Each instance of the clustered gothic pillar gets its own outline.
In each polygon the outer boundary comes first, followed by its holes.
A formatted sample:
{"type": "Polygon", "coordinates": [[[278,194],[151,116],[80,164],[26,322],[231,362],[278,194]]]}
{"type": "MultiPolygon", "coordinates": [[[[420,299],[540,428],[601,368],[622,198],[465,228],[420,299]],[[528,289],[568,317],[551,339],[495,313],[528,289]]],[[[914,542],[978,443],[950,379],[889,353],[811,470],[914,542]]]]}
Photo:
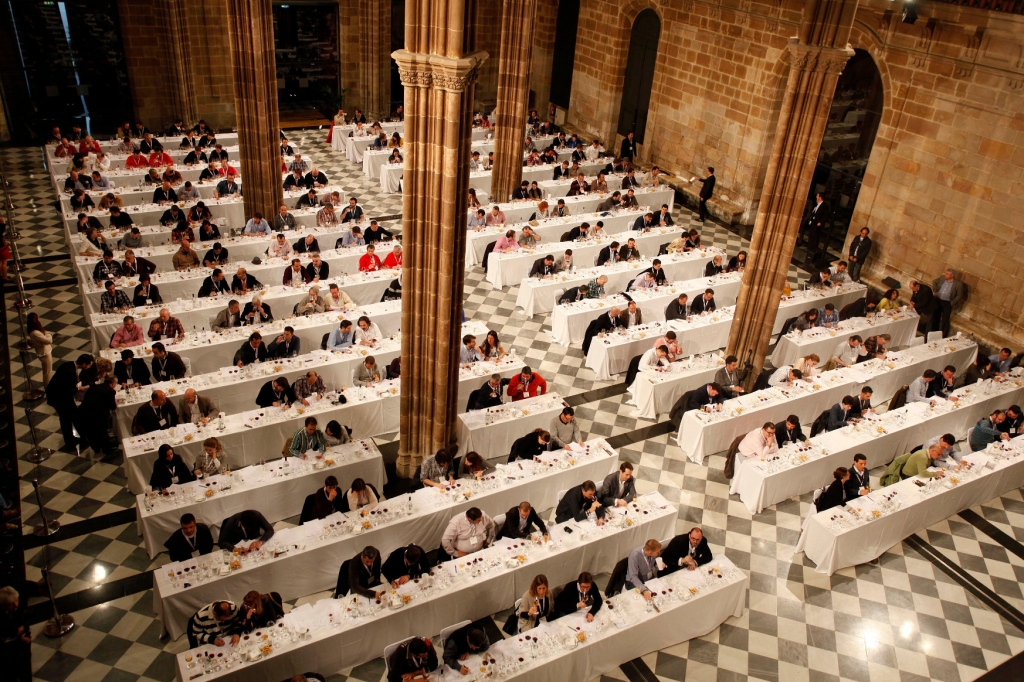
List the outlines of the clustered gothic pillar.
{"type": "Polygon", "coordinates": [[[170,67],[172,84],[178,105],[178,116],[182,119],[185,126],[189,127],[197,122],[201,116],[198,110],[193,66],[190,47],[192,43],[189,39],[189,24],[184,0],[166,0],[165,8],[168,33],[171,37],[169,44],[171,55],[170,67]]]}
{"type": "Polygon", "coordinates": [[[501,27],[500,54],[498,72],[497,103],[495,135],[495,161],[492,171],[491,195],[496,202],[508,201],[513,190],[522,182],[523,144],[530,85],[531,67],[531,47],[536,0],[504,0],[501,27]]]}
{"type": "Polygon", "coordinates": [[[397,466],[399,475],[410,477],[425,456],[453,443],[458,405],[458,378],[466,237],[466,195],[468,187],[474,85],[480,65],[488,54],[475,51],[474,26],[475,0],[406,0],[405,48],[393,53],[405,91],[403,235],[404,244],[401,366],[402,374],[400,444],[397,466]]]}
{"type": "Polygon", "coordinates": [[[789,46],[790,72],[752,237],[747,267],[744,273],[727,350],[743,362],[750,358],[755,371],[747,380],[751,382],[763,366],[781,298],[839,75],[853,52],[847,45],[858,0],[810,0],[805,7],[799,37],[791,39],[789,46]]]}
{"type": "Polygon", "coordinates": [[[234,81],[234,94],[239,142],[239,152],[246,216],[250,218],[254,212],[261,212],[266,217],[273,216],[282,201],[281,165],[275,53],[271,0],[229,0],[228,11],[234,81]]]}

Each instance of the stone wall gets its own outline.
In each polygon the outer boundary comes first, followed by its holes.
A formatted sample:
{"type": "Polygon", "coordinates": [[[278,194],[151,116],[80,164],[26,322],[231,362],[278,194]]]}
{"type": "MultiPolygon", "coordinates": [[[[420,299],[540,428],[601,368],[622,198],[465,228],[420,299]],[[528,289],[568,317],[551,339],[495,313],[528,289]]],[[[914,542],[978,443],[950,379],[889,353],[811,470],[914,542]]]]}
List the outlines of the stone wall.
{"type": "Polygon", "coordinates": [[[187,52],[191,54],[196,87],[195,91],[199,116],[216,129],[230,129],[236,126],[235,105],[233,91],[231,48],[227,29],[228,19],[227,0],[185,0],[189,18],[189,39],[187,52]]]}
{"type": "MultiPolygon", "coordinates": [[[[176,104],[168,94],[172,88],[172,81],[168,67],[171,53],[164,10],[160,2],[139,3],[128,0],[119,0],[118,9],[126,64],[134,109],[135,118],[154,130],[165,129],[177,114],[176,104]]],[[[228,93],[232,89],[229,80],[228,93]]],[[[112,130],[104,134],[113,134],[112,130]]]]}
{"type": "Polygon", "coordinates": [[[1024,184],[1024,17],[931,3],[920,8],[916,25],[903,24],[885,1],[875,0],[859,9],[851,44],[871,52],[881,72],[885,93],[883,115],[853,217],[851,235],[868,226],[876,246],[866,268],[874,280],[891,275],[906,285],[910,279],[934,280],[946,266],[959,270],[969,288],[968,303],[953,322],[984,339],[1020,348],[1024,337],[1024,294],[1020,291],[1024,265],[1024,226],[1019,213],[1024,184]]]}
{"type": "Polygon", "coordinates": [[[489,56],[479,69],[479,75],[475,90],[474,109],[487,116],[496,106],[500,41],[500,33],[502,10],[502,0],[477,0],[476,13],[476,49],[486,52],[489,56]]]}
{"type": "Polygon", "coordinates": [[[532,60],[531,89],[534,94],[534,107],[538,109],[542,117],[546,119],[546,112],[550,96],[552,63],[558,10],[558,0],[537,0],[534,24],[534,37],[532,49],[532,60]]]}

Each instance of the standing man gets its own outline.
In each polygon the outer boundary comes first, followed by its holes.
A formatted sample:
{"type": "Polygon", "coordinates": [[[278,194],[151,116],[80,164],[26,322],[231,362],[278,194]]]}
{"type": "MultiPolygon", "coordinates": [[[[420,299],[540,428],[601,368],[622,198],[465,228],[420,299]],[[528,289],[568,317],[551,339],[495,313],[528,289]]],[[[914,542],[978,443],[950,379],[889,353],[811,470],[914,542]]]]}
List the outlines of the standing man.
{"type": "Polygon", "coordinates": [[[707,201],[712,197],[716,181],[715,172],[713,167],[707,167],[708,174],[706,178],[694,178],[703,184],[699,194],[699,220],[702,222],[706,221],[707,215],[707,201]]]}
{"type": "Polygon", "coordinates": [[[808,232],[808,248],[813,251],[817,250],[820,240],[822,230],[831,220],[831,211],[829,206],[825,204],[821,193],[815,193],[815,204],[810,210],[807,220],[805,224],[808,232]]]}
{"type": "Polygon", "coordinates": [[[68,361],[61,364],[55,372],[46,388],[46,401],[57,413],[64,442],[63,452],[75,452],[79,440],[75,437],[73,427],[77,409],[75,401],[75,396],[78,390],[80,373],[93,366],[94,358],[89,354],[81,354],[75,362],[68,361]]]}
{"type": "Polygon", "coordinates": [[[849,269],[849,277],[856,282],[860,282],[859,275],[863,264],[870,252],[872,245],[872,240],[868,237],[870,230],[865,227],[860,230],[859,235],[852,240],[850,244],[848,253],[849,269]]]}
{"type": "Polygon", "coordinates": [[[638,153],[637,148],[637,143],[635,139],[635,134],[631,130],[622,141],[620,152],[620,157],[629,161],[632,162],[638,153]]]}
{"type": "Polygon", "coordinates": [[[948,267],[941,276],[934,281],[932,287],[935,292],[938,303],[938,316],[932,320],[932,330],[941,331],[944,337],[949,335],[950,318],[953,312],[957,311],[965,303],[967,293],[965,284],[956,279],[956,271],[948,267]]]}

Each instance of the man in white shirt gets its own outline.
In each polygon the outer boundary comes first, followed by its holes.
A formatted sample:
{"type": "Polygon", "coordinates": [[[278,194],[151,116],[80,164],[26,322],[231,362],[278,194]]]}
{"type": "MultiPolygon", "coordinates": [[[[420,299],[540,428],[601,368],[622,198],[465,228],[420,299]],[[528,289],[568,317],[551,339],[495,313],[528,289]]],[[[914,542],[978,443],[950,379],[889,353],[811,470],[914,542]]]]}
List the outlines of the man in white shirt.
{"type": "Polygon", "coordinates": [[[775,435],[775,425],[771,422],[766,422],[761,428],[753,430],[744,437],[739,446],[739,452],[746,457],[766,457],[778,451],[778,445],[775,435]]]}
{"type": "Polygon", "coordinates": [[[774,372],[768,381],[769,385],[774,387],[781,386],[792,386],[804,377],[801,372],[787,365],[785,365],[774,372]]]}
{"type": "Polygon", "coordinates": [[[839,261],[837,264],[829,268],[830,276],[831,281],[837,284],[844,284],[849,282],[850,278],[847,272],[847,263],[844,261],[839,261]]]}
{"type": "Polygon", "coordinates": [[[646,351],[641,358],[639,365],[640,370],[650,369],[656,371],[665,371],[670,364],[667,358],[668,354],[668,350],[667,346],[663,345],[656,348],[652,348],[646,351]]]}
{"type": "Polygon", "coordinates": [[[472,507],[463,515],[456,516],[451,519],[443,535],[441,543],[444,550],[451,558],[459,558],[480,550],[488,546],[493,542],[495,534],[494,521],[477,507],[472,507]]]}
{"type": "Polygon", "coordinates": [[[268,257],[272,258],[277,257],[289,257],[292,253],[292,248],[290,243],[285,239],[285,235],[283,233],[279,233],[271,244],[268,250],[268,257]]]}
{"type": "Polygon", "coordinates": [[[848,367],[853,365],[857,362],[858,358],[866,354],[862,345],[862,338],[858,335],[853,335],[846,341],[840,342],[833,354],[833,358],[837,366],[844,367],[848,367]]]}
{"type": "Polygon", "coordinates": [[[645,271],[638,275],[633,282],[632,290],[651,289],[655,288],[656,284],[653,274],[649,271],[645,271]]]}
{"type": "Polygon", "coordinates": [[[922,402],[928,402],[930,399],[927,394],[930,383],[936,378],[937,374],[934,370],[928,369],[919,377],[914,380],[909,386],[906,398],[907,403],[922,402]]]}

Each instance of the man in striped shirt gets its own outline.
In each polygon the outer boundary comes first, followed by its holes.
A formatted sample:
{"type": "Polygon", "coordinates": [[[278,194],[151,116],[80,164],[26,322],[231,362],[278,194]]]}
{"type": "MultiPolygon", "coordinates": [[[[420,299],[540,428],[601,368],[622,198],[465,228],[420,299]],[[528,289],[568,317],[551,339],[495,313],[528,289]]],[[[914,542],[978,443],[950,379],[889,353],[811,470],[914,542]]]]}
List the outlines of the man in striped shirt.
{"type": "Polygon", "coordinates": [[[190,648],[195,648],[204,644],[212,644],[216,646],[222,646],[229,640],[232,645],[236,644],[240,638],[236,630],[239,619],[237,607],[231,601],[217,601],[203,607],[188,620],[187,632],[190,648]]]}

